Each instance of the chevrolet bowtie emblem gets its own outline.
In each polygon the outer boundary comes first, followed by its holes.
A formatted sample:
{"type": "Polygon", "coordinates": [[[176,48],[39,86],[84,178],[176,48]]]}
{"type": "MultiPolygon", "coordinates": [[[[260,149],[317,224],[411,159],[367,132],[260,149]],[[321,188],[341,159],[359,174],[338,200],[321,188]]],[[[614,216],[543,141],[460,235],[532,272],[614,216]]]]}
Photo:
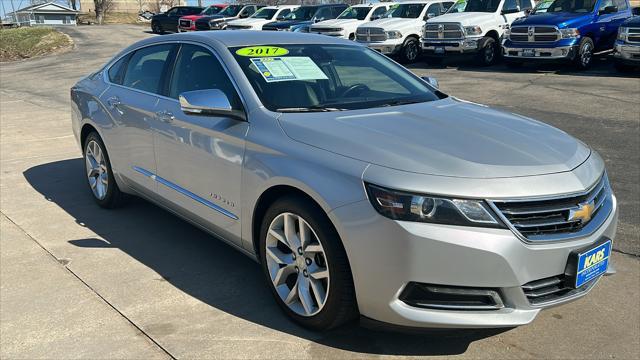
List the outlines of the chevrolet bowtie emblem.
{"type": "Polygon", "coordinates": [[[568,221],[575,221],[579,220],[583,224],[589,221],[592,217],[593,213],[595,209],[594,201],[590,201],[592,202],[579,204],[579,209],[571,209],[569,213],[568,221]]]}

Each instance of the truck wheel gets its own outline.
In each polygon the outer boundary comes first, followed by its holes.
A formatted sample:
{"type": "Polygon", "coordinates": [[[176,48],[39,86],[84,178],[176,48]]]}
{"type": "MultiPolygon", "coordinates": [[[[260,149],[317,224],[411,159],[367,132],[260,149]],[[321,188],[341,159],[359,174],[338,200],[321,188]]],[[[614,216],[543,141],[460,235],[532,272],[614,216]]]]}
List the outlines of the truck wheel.
{"type": "Polygon", "coordinates": [[[485,36],[480,40],[479,51],[476,56],[477,63],[481,66],[489,66],[494,65],[496,61],[498,56],[498,45],[495,39],[489,36],[485,36]]]}
{"type": "Polygon", "coordinates": [[[418,43],[417,39],[413,38],[414,37],[409,37],[404,43],[400,51],[400,59],[402,63],[412,63],[416,61],[420,53],[420,47],[418,43]]]}
{"type": "Polygon", "coordinates": [[[588,37],[584,37],[579,43],[578,52],[574,59],[574,64],[578,70],[584,70],[588,69],[591,65],[593,57],[594,44],[592,39],[588,37]]]}
{"type": "Polygon", "coordinates": [[[164,32],[162,28],[158,22],[154,22],[151,24],[152,32],[155,34],[163,34],[164,32]]]}

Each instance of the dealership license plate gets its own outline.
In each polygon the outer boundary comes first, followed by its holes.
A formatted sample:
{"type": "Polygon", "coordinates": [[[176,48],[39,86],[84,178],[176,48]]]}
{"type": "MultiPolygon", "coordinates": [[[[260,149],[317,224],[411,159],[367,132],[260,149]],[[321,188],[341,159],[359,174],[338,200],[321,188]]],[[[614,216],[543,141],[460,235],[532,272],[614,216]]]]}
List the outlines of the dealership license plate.
{"type": "Polygon", "coordinates": [[[534,57],[535,55],[535,49],[523,49],[522,52],[522,56],[530,57],[534,57]]]}
{"type": "Polygon", "coordinates": [[[442,46],[436,46],[434,50],[435,54],[444,54],[445,52],[445,48],[442,46]]]}
{"type": "Polygon", "coordinates": [[[601,276],[607,271],[611,250],[611,240],[606,241],[606,242],[584,252],[578,254],[576,274],[575,287],[577,288],[601,276]]]}

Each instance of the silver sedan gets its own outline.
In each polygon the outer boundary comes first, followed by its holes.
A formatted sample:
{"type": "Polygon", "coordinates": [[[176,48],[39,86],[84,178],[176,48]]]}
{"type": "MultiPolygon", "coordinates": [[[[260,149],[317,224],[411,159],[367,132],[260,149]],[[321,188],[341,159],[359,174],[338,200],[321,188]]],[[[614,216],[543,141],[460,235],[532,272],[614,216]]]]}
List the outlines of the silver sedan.
{"type": "Polygon", "coordinates": [[[88,187],[99,206],[115,209],[132,194],[150,200],[202,228],[259,262],[277,303],[293,320],[312,329],[329,329],[361,316],[382,323],[413,327],[509,327],[530,323],[541,309],[585,296],[603,274],[614,272],[608,260],[617,223],[617,206],[600,156],[589,147],[560,130],[528,118],[457,99],[440,91],[432,78],[420,78],[379,53],[349,41],[314,35],[280,32],[203,32],[150,38],[130,46],[72,88],[73,130],[84,154],[88,187]]]}

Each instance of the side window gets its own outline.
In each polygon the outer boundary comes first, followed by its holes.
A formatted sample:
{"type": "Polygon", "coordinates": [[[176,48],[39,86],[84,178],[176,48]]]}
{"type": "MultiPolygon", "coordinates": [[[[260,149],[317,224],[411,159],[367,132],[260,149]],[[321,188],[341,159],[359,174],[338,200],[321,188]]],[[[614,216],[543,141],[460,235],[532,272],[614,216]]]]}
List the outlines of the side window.
{"type": "MultiPolygon", "coordinates": [[[[442,4],[442,13],[443,13],[449,10],[449,8],[455,3],[453,2],[445,2],[440,4],[442,4]]],[[[525,0],[527,1],[529,0],[525,0]]]]}
{"type": "Polygon", "coordinates": [[[176,16],[178,13],[178,8],[173,8],[169,10],[168,9],[167,14],[169,16],[176,16]]]}
{"type": "Polygon", "coordinates": [[[277,20],[285,19],[283,18],[291,12],[291,10],[289,9],[283,9],[278,15],[276,19],[277,20]]]}
{"type": "Polygon", "coordinates": [[[429,6],[425,15],[426,16],[425,19],[429,17],[435,17],[440,15],[441,14],[441,10],[440,3],[434,3],[429,6]]]}
{"type": "Polygon", "coordinates": [[[518,8],[518,1],[516,0],[505,0],[503,7],[503,10],[517,10],[518,8]]]}
{"type": "Polygon", "coordinates": [[[151,46],[139,50],[134,53],[129,60],[122,84],[123,86],[158,94],[160,93],[161,82],[164,72],[165,65],[173,46],[168,44],[151,46]]]}
{"type": "Polygon", "coordinates": [[[332,17],[335,18],[341,14],[346,8],[338,6],[332,8],[332,17]]]}
{"type": "Polygon", "coordinates": [[[177,99],[180,93],[189,91],[209,89],[218,89],[225,93],[234,108],[237,109],[241,108],[241,103],[238,95],[231,81],[216,57],[207,50],[199,46],[186,44],[181,47],[180,53],[177,58],[171,83],[169,89],[169,97],[177,99]]]}
{"type": "Polygon", "coordinates": [[[372,14],[372,19],[376,19],[381,17],[387,12],[387,8],[385,6],[381,6],[377,8],[376,8],[372,14]]]}
{"type": "Polygon", "coordinates": [[[109,81],[115,84],[122,85],[125,67],[129,58],[130,58],[130,54],[124,56],[110,67],[108,71],[108,75],[109,81]]]}
{"type": "Polygon", "coordinates": [[[316,13],[314,17],[319,20],[327,19],[330,18],[331,14],[331,10],[329,7],[326,7],[319,9],[316,13]]]}
{"type": "Polygon", "coordinates": [[[601,2],[598,10],[600,11],[605,9],[606,7],[614,5],[613,0],[602,0],[601,2]]]}
{"type": "Polygon", "coordinates": [[[613,0],[613,5],[617,7],[619,11],[626,10],[628,9],[626,0],[613,0]]]}
{"type": "Polygon", "coordinates": [[[526,11],[524,10],[530,9],[532,8],[531,3],[529,0],[518,0],[518,1],[520,8],[521,11],[526,11]]]}

